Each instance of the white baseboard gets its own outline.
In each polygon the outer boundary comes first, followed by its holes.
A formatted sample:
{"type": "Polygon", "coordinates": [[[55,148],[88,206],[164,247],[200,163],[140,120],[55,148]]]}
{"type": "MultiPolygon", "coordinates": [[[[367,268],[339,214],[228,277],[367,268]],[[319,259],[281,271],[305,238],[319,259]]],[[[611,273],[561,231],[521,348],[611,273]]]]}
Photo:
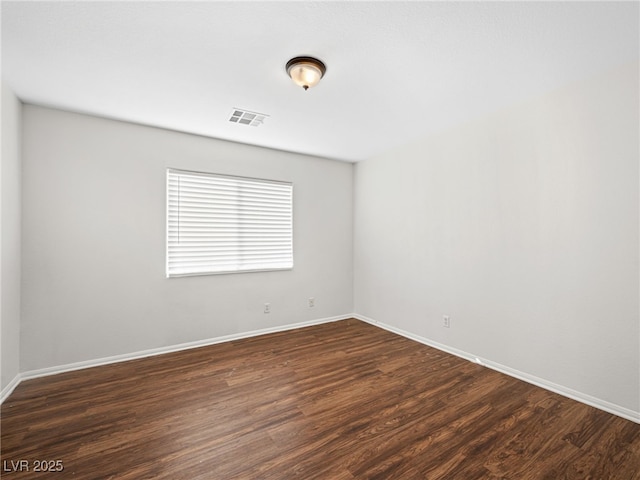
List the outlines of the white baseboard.
{"type": "Polygon", "coordinates": [[[640,424],[640,412],[629,409],[612,403],[546,380],[488,360],[480,358],[467,352],[436,342],[412,333],[377,321],[359,314],[353,314],[352,317],[418,342],[492,369],[510,376],[588,405],[640,424]]]}
{"type": "Polygon", "coordinates": [[[16,377],[2,392],[0,404],[9,396],[21,381],[67,372],[148,357],[221,343],[272,333],[280,332],[315,325],[353,318],[353,315],[344,315],[342,316],[330,317],[280,326],[266,328],[252,331],[212,338],[152,349],[79,362],[40,369],[23,372],[16,377]]]}
{"type": "Polygon", "coordinates": [[[22,380],[22,376],[19,372],[12,380],[12,381],[3,388],[0,394],[0,406],[4,402],[19,384],[22,380]]]}
{"type": "Polygon", "coordinates": [[[319,319],[218,337],[136,352],[35,370],[20,373],[2,390],[0,398],[0,405],[5,401],[21,381],[61,373],[174,352],[267,334],[285,331],[304,327],[354,318],[418,342],[492,369],[580,402],[594,407],[640,424],[640,413],[598,398],[591,396],[497,363],[483,359],[469,353],[428,339],[404,330],[377,321],[359,314],[354,313],[346,315],[319,319]]]}

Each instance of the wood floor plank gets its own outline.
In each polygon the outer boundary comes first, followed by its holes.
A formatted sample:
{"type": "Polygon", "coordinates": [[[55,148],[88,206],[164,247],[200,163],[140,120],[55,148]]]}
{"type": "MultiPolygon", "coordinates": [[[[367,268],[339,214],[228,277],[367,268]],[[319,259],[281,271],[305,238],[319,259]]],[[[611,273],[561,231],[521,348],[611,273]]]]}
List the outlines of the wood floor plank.
{"type": "Polygon", "coordinates": [[[88,369],[23,382],[3,404],[1,414],[2,479],[119,479],[224,480],[239,479],[370,480],[455,479],[467,480],[592,479],[640,480],[640,425],[606,413],[353,319],[88,369]],[[35,460],[62,460],[63,472],[33,472],[35,460]],[[19,460],[28,460],[29,471],[15,471],[19,460]]]}

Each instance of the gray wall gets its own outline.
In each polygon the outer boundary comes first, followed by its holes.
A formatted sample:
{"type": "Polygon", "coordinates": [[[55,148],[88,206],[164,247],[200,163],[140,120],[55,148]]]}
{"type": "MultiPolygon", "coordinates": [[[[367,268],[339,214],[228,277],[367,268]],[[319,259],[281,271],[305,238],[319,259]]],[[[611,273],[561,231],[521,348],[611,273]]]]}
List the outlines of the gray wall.
{"type": "Polygon", "coordinates": [[[23,111],[23,306],[21,358],[23,371],[55,366],[346,314],[353,311],[352,246],[352,165],[71,113],[27,105],[23,111]],[[167,167],[294,182],[294,270],[285,271],[165,279],[165,173],[167,167]],[[271,303],[271,314],[263,314],[263,303],[271,303]],[[315,297],[315,309],[308,308],[307,298],[315,297]]]}
{"type": "Polygon", "coordinates": [[[357,164],[355,180],[355,311],[391,326],[628,409],[640,413],[639,248],[639,80],[637,63],[591,78],[521,104],[357,164]],[[451,315],[451,328],[442,327],[442,315],[451,315]]]}
{"type": "Polygon", "coordinates": [[[21,282],[21,161],[20,157],[21,127],[21,103],[7,86],[2,81],[2,115],[1,146],[0,189],[1,222],[0,229],[0,243],[1,247],[0,264],[0,299],[1,391],[18,376],[19,370],[21,282]]]}

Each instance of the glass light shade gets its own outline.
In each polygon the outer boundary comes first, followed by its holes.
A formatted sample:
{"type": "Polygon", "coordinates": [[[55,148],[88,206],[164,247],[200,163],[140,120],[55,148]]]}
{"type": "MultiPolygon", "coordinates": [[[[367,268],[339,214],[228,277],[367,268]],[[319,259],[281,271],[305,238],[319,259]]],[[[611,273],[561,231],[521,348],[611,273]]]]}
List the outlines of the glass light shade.
{"type": "Polygon", "coordinates": [[[289,61],[286,68],[289,75],[296,84],[302,87],[306,90],[311,87],[316,86],[323,76],[326,70],[326,68],[323,63],[318,60],[308,57],[298,57],[289,61]]]}

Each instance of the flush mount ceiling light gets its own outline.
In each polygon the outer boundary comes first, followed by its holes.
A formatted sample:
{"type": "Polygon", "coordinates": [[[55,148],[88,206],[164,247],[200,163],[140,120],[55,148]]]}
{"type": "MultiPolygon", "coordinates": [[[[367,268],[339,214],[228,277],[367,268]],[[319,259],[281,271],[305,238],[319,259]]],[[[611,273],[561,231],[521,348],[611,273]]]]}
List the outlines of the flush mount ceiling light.
{"type": "Polygon", "coordinates": [[[317,84],[326,72],[326,67],[323,62],[312,57],[302,57],[296,57],[288,61],[286,65],[286,70],[288,74],[294,82],[305,90],[307,90],[317,84]]]}

